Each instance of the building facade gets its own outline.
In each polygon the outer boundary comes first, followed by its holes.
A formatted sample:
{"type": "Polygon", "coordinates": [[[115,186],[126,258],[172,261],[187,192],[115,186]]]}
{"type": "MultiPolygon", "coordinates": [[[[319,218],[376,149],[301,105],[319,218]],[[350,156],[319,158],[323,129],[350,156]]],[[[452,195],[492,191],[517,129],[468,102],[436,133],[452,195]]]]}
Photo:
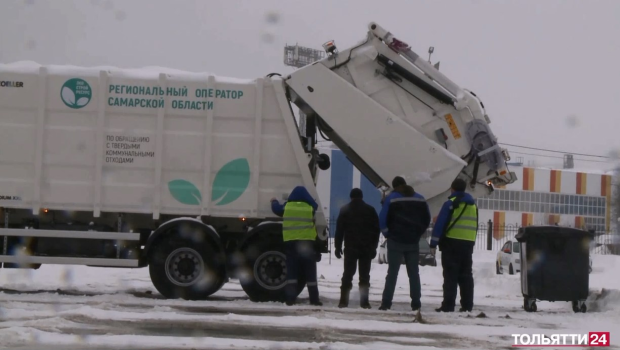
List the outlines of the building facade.
{"type": "Polygon", "coordinates": [[[500,231],[493,235],[502,236],[501,228],[506,226],[553,225],[566,226],[584,229],[593,229],[599,233],[610,232],[611,228],[612,198],[612,174],[573,171],[569,169],[556,170],[540,168],[518,167],[512,166],[511,170],[518,174],[518,181],[503,188],[497,188],[488,198],[479,198],[477,202],[480,212],[480,222],[487,222],[491,220],[500,231]]]}
{"type": "MultiPolygon", "coordinates": [[[[480,232],[486,232],[490,222],[493,227],[493,239],[502,240],[514,235],[519,227],[531,225],[560,225],[595,230],[600,233],[609,233],[611,229],[612,174],[511,166],[511,170],[517,174],[519,180],[503,188],[498,188],[488,197],[478,199],[480,232]]],[[[317,186],[321,203],[330,223],[330,235],[334,234],[335,224],[340,208],[349,202],[349,193],[352,188],[357,187],[362,189],[365,201],[380,211],[381,192],[372,185],[368,179],[355,168],[339,149],[322,149],[321,152],[329,155],[331,159],[331,168],[320,173],[317,186]]]]}

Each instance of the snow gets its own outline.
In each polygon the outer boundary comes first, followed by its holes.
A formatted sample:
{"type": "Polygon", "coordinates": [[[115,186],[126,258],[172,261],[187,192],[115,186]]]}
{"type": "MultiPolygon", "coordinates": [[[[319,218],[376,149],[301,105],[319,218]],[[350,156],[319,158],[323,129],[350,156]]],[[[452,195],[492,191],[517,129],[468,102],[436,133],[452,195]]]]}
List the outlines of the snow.
{"type": "Polygon", "coordinates": [[[74,266],[44,266],[36,270],[0,269],[0,348],[12,348],[25,345],[32,349],[243,349],[409,349],[467,348],[490,349],[511,347],[513,340],[511,334],[584,333],[590,331],[608,331],[615,334],[620,327],[620,281],[617,277],[620,256],[594,255],[590,282],[591,295],[587,303],[588,313],[573,314],[570,303],[539,301],[537,313],[527,313],[522,310],[523,298],[520,291],[520,275],[495,275],[496,252],[476,251],[474,256],[475,306],[473,313],[437,313],[433,310],[440,305],[442,296],[441,267],[420,267],[422,286],[422,323],[413,322],[414,316],[409,307],[410,303],[406,268],[401,268],[392,311],[378,311],[387,268],[385,264],[373,263],[371,274],[371,310],[359,309],[359,294],[353,289],[349,308],[337,309],[343,261],[324,254],[318,268],[320,293],[325,306],[319,308],[308,305],[307,291],[302,292],[300,305],[289,307],[280,303],[251,303],[235,279],[206,301],[164,300],[150,283],[148,269],[117,269],[74,266]],[[475,317],[482,312],[487,316],[482,318],[475,317]]]}

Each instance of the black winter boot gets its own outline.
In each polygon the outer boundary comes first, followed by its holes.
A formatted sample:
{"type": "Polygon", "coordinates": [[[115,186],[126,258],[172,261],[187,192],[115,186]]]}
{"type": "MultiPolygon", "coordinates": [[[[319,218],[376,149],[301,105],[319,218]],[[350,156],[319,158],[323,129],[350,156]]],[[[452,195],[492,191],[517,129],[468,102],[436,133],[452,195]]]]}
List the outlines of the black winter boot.
{"type": "Polygon", "coordinates": [[[341,294],[340,301],[338,307],[340,308],[344,308],[348,307],[349,301],[349,299],[350,289],[347,289],[341,288],[341,294]]]}
{"type": "Polygon", "coordinates": [[[371,309],[371,305],[369,303],[369,287],[360,287],[360,306],[365,309],[371,309]]]}

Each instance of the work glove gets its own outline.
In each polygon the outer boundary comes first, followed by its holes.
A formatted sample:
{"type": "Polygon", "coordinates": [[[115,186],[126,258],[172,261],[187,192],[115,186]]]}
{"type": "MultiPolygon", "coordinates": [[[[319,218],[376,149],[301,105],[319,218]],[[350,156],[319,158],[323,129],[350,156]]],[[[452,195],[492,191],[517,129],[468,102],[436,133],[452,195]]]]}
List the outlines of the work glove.
{"type": "Polygon", "coordinates": [[[336,248],[335,253],[336,258],[341,259],[342,253],[342,249],[340,248],[336,248]]]}

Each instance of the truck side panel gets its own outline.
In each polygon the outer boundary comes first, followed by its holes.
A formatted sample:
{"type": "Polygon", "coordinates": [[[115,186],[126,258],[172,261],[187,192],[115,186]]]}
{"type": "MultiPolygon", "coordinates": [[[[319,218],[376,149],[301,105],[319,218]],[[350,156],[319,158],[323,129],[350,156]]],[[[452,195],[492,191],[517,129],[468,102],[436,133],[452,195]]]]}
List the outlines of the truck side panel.
{"type": "Polygon", "coordinates": [[[0,207],[30,209],[36,214],[43,208],[58,210],[103,212],[145,213],[157,218],[160,214],[183,215],[207,215],[225,217],[272,217],[269,198],[284,198],[296,185],[305,185],[317,197],[307,164],[308,160],[299,141],[293,117],[284,96],[278,98],[277,93],[283,93],[281,81],[268,79],[231,80],[205,74],[149,70],[90,69],[54,66],[16,64],[0,66],[0,81],[20,81],[21,87],[2,87],[0,95],[0,148],[0,207]],[[279,84],[279,92],[273,88],[279,84]]]}

